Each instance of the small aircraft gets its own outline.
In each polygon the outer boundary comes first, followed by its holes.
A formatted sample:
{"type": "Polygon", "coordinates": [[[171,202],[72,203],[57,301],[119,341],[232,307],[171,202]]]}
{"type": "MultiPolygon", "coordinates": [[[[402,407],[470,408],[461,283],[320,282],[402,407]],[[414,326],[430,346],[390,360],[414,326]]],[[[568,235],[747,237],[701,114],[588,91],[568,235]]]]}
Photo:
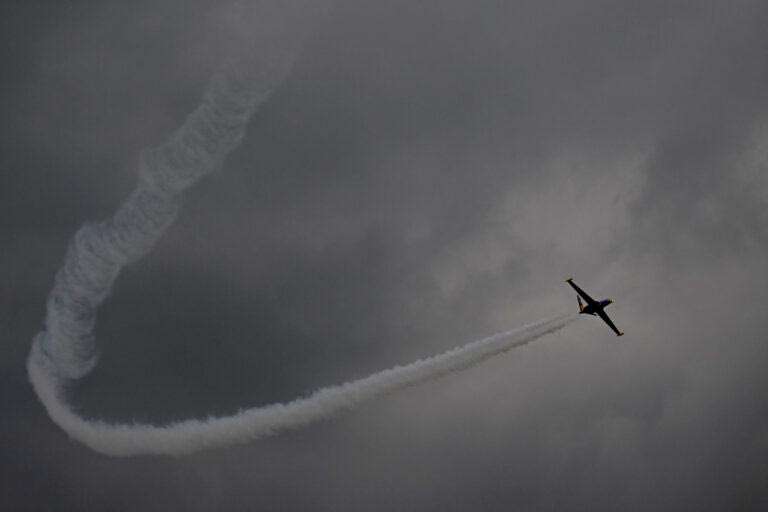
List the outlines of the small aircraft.
{"type": "Polygon", "coordinates": [[[573,278],[571,276],[566,280],[577,293],[577,297],[580,310],[580,314],[584,314],[597,315],[615,332],[617,336],[621,336],[625,333],[619,331],[605,312],[604,308],[612,303],[612,299],[606,299],[599,301],[594,300],[573,282],[573,278]],[[582,296],[587,303],[586,307],[582,302],[582,296]]]}

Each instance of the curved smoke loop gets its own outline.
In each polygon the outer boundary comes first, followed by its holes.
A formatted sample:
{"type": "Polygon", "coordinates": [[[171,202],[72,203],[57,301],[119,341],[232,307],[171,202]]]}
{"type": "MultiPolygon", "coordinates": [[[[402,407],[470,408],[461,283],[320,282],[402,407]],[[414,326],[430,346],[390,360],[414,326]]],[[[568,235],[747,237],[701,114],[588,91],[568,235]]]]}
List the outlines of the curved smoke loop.
{"type": "Polygon", "coordinates": [[[44,331],[34,338],[27,364],[30,381],[53,421],[70,435],[96,451],[114,456],[131,456],[143,454],[183,454],[207,448],[252,440],[284,429],[295,428],[326,417],[370,398],[450,372],[459,370],[563,327],[574,319],[574,315],[554,317],[486,338],[436,356],[380,372],[354,382],[318,390],[310,396],[287,403],[248,409],[229,417],[185,421],[163,426],[143,424],[112,424],[82,418],[68,406],[65,389],[68,382],[81,378],[93,369],[98,359],[93,331],[97,309],[108,295],[122,267],[148,253],[172,223],[179,209],[183,192],[201,178],[215,170],[240,141],[251,116],[287,74],[292,58],[280,55],[246,65],[241,61],[229,61],[213,78],[201,103],[165,144],[141,154],[138,185],[110,219],[97,223],[86,223],[75,234],[48,298],[44,331]]]}

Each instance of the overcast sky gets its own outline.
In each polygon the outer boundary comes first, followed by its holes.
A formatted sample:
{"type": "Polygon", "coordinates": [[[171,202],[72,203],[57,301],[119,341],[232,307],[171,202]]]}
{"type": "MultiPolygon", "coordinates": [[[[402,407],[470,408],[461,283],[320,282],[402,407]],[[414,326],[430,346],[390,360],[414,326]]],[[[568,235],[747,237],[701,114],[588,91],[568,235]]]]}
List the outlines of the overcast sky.
{"type": "Polygon", "coordinates": [[[0,504],[13,510],[755,510],[768,508],[768,271],[768,4],[757,1],[372,1],[294,2],[291,8],[215,0],[6,2],[0,6],[2,130],[0,141],[0,231],[3,292],[0,296],[0,504]],[[625,336],[618,339],[599,319],[585,318],[550,336],[462,372],[387,396],[327,421],[254,443],[182,457],[109,458],[72,441],[49,419],[26,379],[25,361],[33,335],[43,327],[45,299],[71,236],[84,221],[106,218],[134,186],[138,150],[161,143],[198,103],[207,79],[248,33],[278,31],[300,48],[292,74],[253,118],[243,143],[218,171],[189,192],[177,222],[148,257],[126,268],[97,318],[100,365],[72,389],[72,402],[85,417],[161,423],[283,401],[551,315],[578,310],[575,295],[563,281],[570,276],[594,297],[615,299],[608,312],[625,336]]]}

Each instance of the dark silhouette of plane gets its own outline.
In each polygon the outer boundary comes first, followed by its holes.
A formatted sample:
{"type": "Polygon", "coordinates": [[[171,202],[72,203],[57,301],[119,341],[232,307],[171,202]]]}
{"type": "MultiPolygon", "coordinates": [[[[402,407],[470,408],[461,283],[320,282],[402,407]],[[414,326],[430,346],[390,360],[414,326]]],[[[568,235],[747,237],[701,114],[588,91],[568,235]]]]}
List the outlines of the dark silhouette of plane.
{"type": "Polygon", "coordinates": [[[575,284],[573,282],[573,278],[571,277],[566,280],[577,293],[577,297],[580,309],[580,314],[598,315],[618,336],[622,336],[625,332],[620,332],[605,312],[603,309],[612,303],[612,299],[605,299],[600,301],[596,301],[575,284]],[[587,305],[585,306],[582,302],[582,298],[586,301],[587,305]]]}

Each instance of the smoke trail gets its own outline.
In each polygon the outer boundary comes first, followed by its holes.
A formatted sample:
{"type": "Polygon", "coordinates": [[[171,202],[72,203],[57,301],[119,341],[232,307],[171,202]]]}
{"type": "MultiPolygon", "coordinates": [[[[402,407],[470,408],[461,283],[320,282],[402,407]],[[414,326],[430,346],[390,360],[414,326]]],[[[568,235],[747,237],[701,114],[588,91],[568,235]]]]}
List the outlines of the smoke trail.
{"type": "Polygon", "coordinates": [[[84,419],[71,410],[64,399],[61,381],[47,368],[39,363],[46,360],[33,352],[28,364],[29,373],[34,387],[52,419],[71,436],[98,452],[115,456],[133,456],[147,454],[181,455],[209,448],[245,442],[276,433],[281,430],[297,428],[327,417],[381,395],[477,364],[490,357],[528,343],[544,335],[560,329],[575,319],[578,315],[564,315],[543,320],[485,338],[438,355],[382,371],[356,381],[320,389],[308,397],[283,404],[275,404],[244,410],[232,416],[199,420],[194,419],[163,426],[143,424],[112,424],[84,419]]]}
{"type": "Polygon", "coordinates": [[[74,438],[102,453],[123,456],[146,454],[182,454],[205,448],[250,440],[321,419],[370,398],[449,372],[461,369],[560,328],[574,319],[570,316],[548,319],[478,341],[434,357],[380,372],[358,381],[319,390],[309,397],[286,403],[245,410],[231,417],[184,421],[165,426],[141,424],[111,424],[81,418],[68,405],[65,391],[68,384],[90,372],[98,361],[93,331],[97,309],[108,295],[122,267],[148,253],[175,219],[185,189],[216,169],[241,140],[250,117],[288,73],[290,59],[285,50],[274,46],[274,41],[260,39],[254,57],[231,59],[213,78],[200,105],[165,144],[143,152],[140,159],[138,185],[110,219],[97,223],[87,223],[76,232],[48,298],[44,330],[34,338],[27,366],[33,386],[52,419],[74,438]]]}
{"type": "Polygon", "coordinates": [[[34,338],[35,354],[49,360],[49,368],[63,378],[76,379],[85,375],[95,366],[97,357],[93,331],[97,309],[106,297],[122,267],[146,254],[154,245],[173,221],[179,209],[183,191],[204,176],[215,170],[230,151],[239,144],[249,118],[287,73],[291,59],[282,56],[278,58],[260,58],[257,67],[238,60],[228,61],[212,80],[200,105],[164,145],[141,153],[138,185],[111,218],[99,223],[87,223],[78,230],[70,243],[63,266],[56,275],[54,286],[48,297],[45,324],[46,330],[34,338]]]}

